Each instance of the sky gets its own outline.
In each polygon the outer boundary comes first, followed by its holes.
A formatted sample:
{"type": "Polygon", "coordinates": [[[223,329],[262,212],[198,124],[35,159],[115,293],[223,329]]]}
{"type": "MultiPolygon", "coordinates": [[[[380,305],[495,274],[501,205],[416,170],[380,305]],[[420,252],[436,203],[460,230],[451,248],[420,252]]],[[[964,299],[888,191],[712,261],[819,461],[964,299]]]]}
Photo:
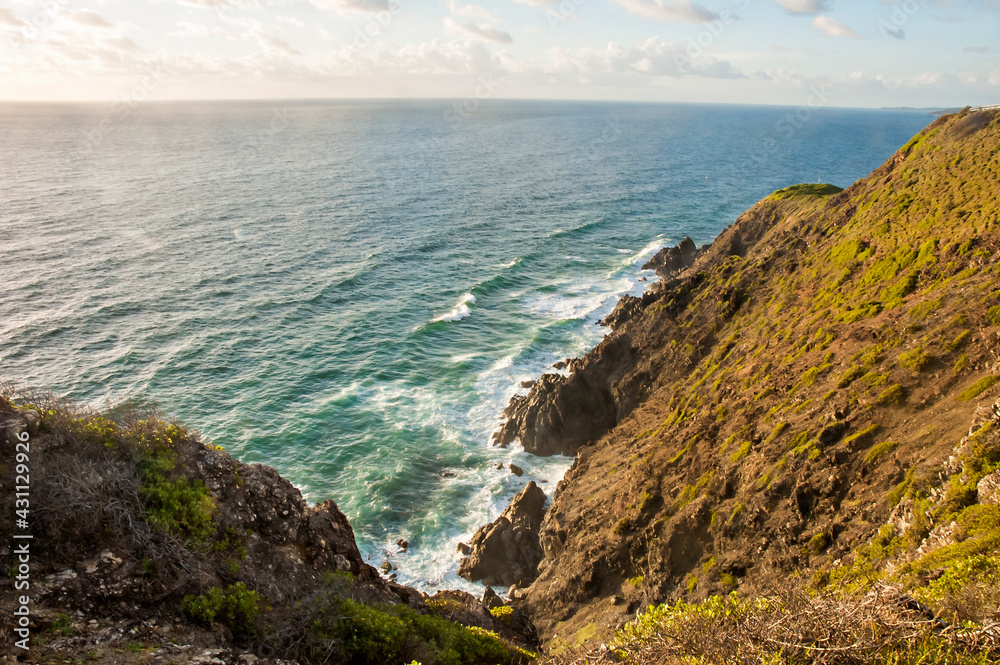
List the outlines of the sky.
{"type": "Polygon", "coordinates": [[[192,99],[355,98],[558,99],[887,107],[906,106],[943,108],[1000,103],[1000,0],[543,0],[219,0],[0,0],[0,100],[130,101],[192,99]]]}

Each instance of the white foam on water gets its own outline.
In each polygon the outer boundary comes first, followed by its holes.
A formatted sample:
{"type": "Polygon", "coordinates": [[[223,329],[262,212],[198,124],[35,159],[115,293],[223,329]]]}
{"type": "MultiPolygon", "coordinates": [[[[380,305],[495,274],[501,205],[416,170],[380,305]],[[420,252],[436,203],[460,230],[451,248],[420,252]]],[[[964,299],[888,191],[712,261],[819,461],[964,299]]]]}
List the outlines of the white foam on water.
{"type": "MultiPolygon", "coordinates": [[[[490,447],[491,437],[499,425],[501,413],[514,395],[528,392],[521,384],[553,370],[552,363],[565,357],[584,354],[598,342],[606,330],[593,325],[589,319],[608,314],[623,293],[640,294],[647,284],[638,279],[650,271],[641,271],[638,265],[665,244],[660,237],[638,250],[629,250],[620,266],[607,276],[594,276],[586,281],[567,280],[557,285],[557,293],[523,292],[506,296],[522,305],[540,328],[555,320],[579,320],[579,331],[574,324],[565,348],[537,349],[531,339],[521,339],[491,356],[473,352],[450,357],[453,364],[477,359],[484,364],[472,386],[474,394],[457,401],[448,401],[434,385],[416,387],[402,383],[379,386],[370,391],[360,389],[366,408],[376,412],[398,428],[431,427],[459,449],[475,441],[483,448],[466,454],[467,463],[443,460],[441,471],[449,474],[428,486],[427,512],[400,525],[397,533],[386,533],[374,539],[358,538],[365,560],[377,567],[387,560],[394,565],[397,581],[430,593],[443,588],[462,589],[478,595],[483,591],[481,583],[470,583],[457,575],[461,554],[455,549],[459,542],[468,543],[476,529],[496,519],[514,496],[533,479],[551,500],[557,484],[572,464],[573,457],[537,457],[525,453],[519,442],[505,449],[490,447]],[[512,463],[524,469],[524,476],[517,477],[508,470],[512,463]],[[411,542],[405,552],[395,543],[400,537],[411,542]],[[455,505],[456,497],[462,497],[460,505],[455,505]]],[[[476,298],[467,292],[449,313],[435,320],[458,320],[469,315],[476,298]]]]}
{"type": "Polygon", "coordinates": [[[451,311],[432,320],[435,321],[458,321],[471,315],[471,305],[476,304],[476,297],[470,293],[465,293],[451,311]]]}

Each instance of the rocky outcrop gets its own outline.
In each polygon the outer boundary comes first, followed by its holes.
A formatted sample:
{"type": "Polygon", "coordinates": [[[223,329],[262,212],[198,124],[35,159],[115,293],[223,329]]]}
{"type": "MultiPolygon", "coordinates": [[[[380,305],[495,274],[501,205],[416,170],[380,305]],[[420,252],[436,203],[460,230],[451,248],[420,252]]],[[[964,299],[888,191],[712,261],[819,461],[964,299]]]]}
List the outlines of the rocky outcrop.
{"type": "MultiPolygon", "coordinates": [[[[727,261],[731,255],[745,255],[767,232],[779,218],[774,205],[766,200],[743,215],[710,246],[699,251],[688,241],[664,254],[671,257],[669,265],[675,267],[689,261],[695,261],[679,272],[668,272],[670,278],[656,283],[640,298],[626,296],[603,322],[614,331],[583,358],[568,363],[569,375],[543,375],[525,396],[514,396],[503,413],[505,420],[493,437],[493,442],[503,448],[518,440],[528,452],[538,455],[575,455],[580,448],[601,438],[659,387],[679,378],[710,349],[715,340],[711,332],[705,332],[685,349],[669,343],[685,334],[676,327],[676,320],[691,303],[692,294],[702,287],[703,270],[727,261]]],[[[733,316],[747,298],[739,282],[735,282],[716,297],[726,319],[733,316]]]]}
{"type": "Polygon", "coordinates": [[[685,237],[676,247],[664,247],[641,267],[645,270],[653,269],[659,277],[666,279],[673,276],[694,263],[702,250],[697,249],[694,243],[689,237],[685,237]]]}
{"type": "Polygon", "coordinates": [[[995,504],[1000,505],[1000,471],[996,471],[991,474],[981,479],[977,486],[978,502],[984,504],[995,504]]]}
{"type": "Polygon", "coordinates": [[[460,562],[459,574],[471,581],[482,580],[487,586],[498,586],[525,585],[535,578],[538,563],[543,557],[537,534],[544,515],[545,493],[532,481],[515,497],[511,503],[495,521],[478,529],[471,540],[471,555],[460,562]]]}
{"type": "Polygon", "coordinates": [[[629,295],[624,295],[618,302],[612,312],[603,319],[597,322],[599,325],[603,325],[613,330],[617,330],[625,323],[631,320],[643,310],[643,301],[641,298],[629,295]]]}
{"type": "Polygon", "coordinates": [[[427,599],[429,605],[437,609],[439,616],[466,626],[477,626],[495,632],[512,641],[534,648],[540,643],[532,623],[524,611],[515,606],[508,605],[491,589],[487,587],[481,600],[464,591],[450,590],[440,591],[427,599]]]}
{"type": "Polygon", "coordinates": [[[567,377],[553,374],[543,375],[534,385],[527,396],[515,396],[502,414],[507,420],[494,435],[493,442],[503,447],[519,439],[527,452],[542,456],[574,454],[579,447],[610,429],[617,420],[614,400],[606,383],[587,374],[576,372],[567,377]]]}

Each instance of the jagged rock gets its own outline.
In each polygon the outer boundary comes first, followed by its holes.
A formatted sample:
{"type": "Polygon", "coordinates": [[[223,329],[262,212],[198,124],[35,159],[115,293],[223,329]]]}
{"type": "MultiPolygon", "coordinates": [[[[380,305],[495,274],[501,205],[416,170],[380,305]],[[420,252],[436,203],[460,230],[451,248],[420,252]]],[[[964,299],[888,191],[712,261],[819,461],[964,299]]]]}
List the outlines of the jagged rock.
{"type": "Polygon", "coordinates": [[[524,473],[522,468],[517,465],[513,464],[509,464],[509,469],[511,473],[520,478],[524,473]]]}
{"type": "Polygon", "coordinates": [[[818,438],[821,444],[828,446],[833,444],[840,440],[847,429],[847,423],[840,421],[838,421],[827,426],[819,433],[818,438]]]}
{"type": "Polygon", "coordinates": [[[546,498],[544,493],[532,480],[514,499],[497,520],[478,529],[474,535],[471,544],[471,555],[461,561],[458,574],[472,581],[482,580],[488,586],[506,586],[528,583],[534,578],[542,553],[538,538],[538,531],[544,515],[544,505],[546,498]]]}
{"type": "Polygon", "coordinates": [[[503,600],[490,587],[486,587],[481,601],[483,606],[487,611],[496,607],[500,607],[504,605],[503,600]]]}
{"type": "Polygon", "coordinates": [[[622,325],[633,318],[642,311],[643,299],[629,295],[624,295],[618,302],[612,312],[597,323],[613,329],[611,330],[616,330],[622,325]]]}
{"type": "Polygon", "coordinates": [[[463,542],[459,542],[456,547],[456,551],[459,552],[465,556],[469,556],[471,554],[472,548],[467,544],[463,542]]]}
{"type": "Polygon", "coordinates": [[[494,435],[493,442],[503,447],[519,439],[526,451],[536,455],[547,456],[556,454],[573,455],[582,445],[606,433],[617,422],[617,408],[613,397],[607,387],[587,373],[576,373],[567,377],[553,374],[543,375],[526,397],[513,397],[503,414],[508,419],[494,435]]]}
{"type": "Polygon", "coordinates": [[[526,380],[520,382],[520,386],[523,388],[527,388],[529,389],[535,384],[535,380],[526,380]]]}
{"type": "Polygon", "coordinates": [[[982,504],[1000,504],[1000,471],[996,471],[981,479],[977,485],[978,497],[978,502],[982,504]]]}
{"type": "Polygon", "coordinates": [[[481,600],[466,592],[454,590],[440,591],[428,599],[429,605],[436,608],[435,613],[445,618],[469,626],[478,626],[495,632],[506,638],[534,649],[539,643],[537,633],[526,613],[516,606],[512,606],[512,610],[506,619],[502,621],[490,613],[490,609],[503,606],[504,602],[488,587],[481,600]]]}
{"type": "Polygon", "coordinates": [[[393,565],[387,560],[381,564],[380,569],[383,574],[389,574],[393,569],[393,565]]]}
{"type": "Polygon", "coordinates": [[[662,278],[668,278],[693,264],[701,252],[689,237],[685,237],[676,247],[664,247],[641,267],[645,270],[652,269],[662,278]]]}

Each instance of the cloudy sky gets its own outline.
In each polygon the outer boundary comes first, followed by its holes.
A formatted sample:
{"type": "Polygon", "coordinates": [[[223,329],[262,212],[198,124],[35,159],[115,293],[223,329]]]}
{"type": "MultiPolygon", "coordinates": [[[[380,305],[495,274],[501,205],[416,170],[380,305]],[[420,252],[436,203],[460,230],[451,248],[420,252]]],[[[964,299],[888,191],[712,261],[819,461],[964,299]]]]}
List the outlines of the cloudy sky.
{"type": "Polygon", "coordinates": [[[0,100],[206,99],[211,98],[464,97],[537,98],[803,104],[818,93],[832,106],[953,106],[1000,103],[1000,0],[559,0],[258,0],[0,0],[0,100]]]}

